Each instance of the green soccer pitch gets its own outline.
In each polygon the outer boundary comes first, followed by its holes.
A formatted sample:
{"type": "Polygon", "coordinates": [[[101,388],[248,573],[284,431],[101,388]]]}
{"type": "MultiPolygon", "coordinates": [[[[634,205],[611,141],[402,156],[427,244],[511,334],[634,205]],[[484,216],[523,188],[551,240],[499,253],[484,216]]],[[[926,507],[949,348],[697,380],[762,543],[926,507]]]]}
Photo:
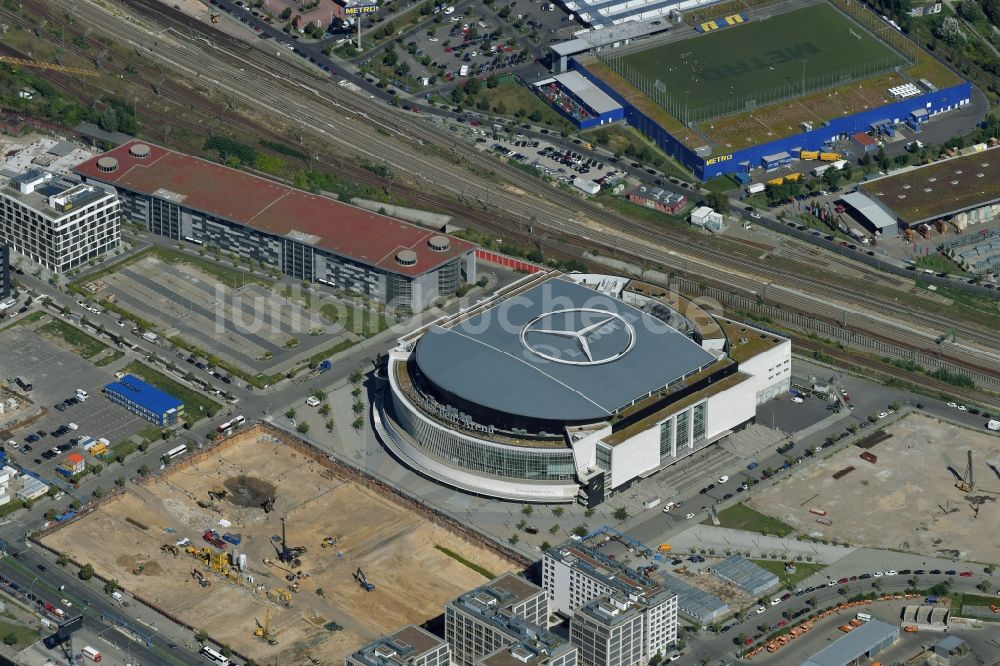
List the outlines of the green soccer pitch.
{"type": "Polygon", "coordinates": [[[703,110],[718,115],[740,110],[745,102],[764,104],[802,92],[804,78],[806,93],[854,80],[869,77],[906,62],[897,52],[832,6],[822,3],[797,10],[747,22],[623,56],[608,63],[634,84],[650,93],[651,86],[672,100],[673,111],[679,111],[678,101],[687,104],[693,116],[701,116],[703,110]]]}

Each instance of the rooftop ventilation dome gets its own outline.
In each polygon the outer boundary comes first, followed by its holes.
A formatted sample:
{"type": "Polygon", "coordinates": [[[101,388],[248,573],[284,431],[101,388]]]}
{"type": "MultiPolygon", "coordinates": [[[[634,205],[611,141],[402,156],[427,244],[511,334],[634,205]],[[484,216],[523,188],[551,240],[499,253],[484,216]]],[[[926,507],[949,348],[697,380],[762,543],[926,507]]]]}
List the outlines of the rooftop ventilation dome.
{"type": "Polygon", "coordinates": [[[106,173],[114,172],[119,168],[119,161],[115,158],[106,156],[100,158],[97,162],[97,167],[99,171],[106,173]]]}
{"type": "Polygon", "coordinates": [[[148,157],[150,153],[150,147],[146,144],[137,143],[131,146],[129,150],[129,154],[133,157],[141,159],[148,157]]]}
{"type": "Polygon", "coordinates": [[[401,250],[397,253],[395,258],[398,264],[405,266],[414,266],[417,262],[417,255],[415,251],[407,249],[405,250],[401,250]]]}
{"type": "Polygon", "coordinates": [[[437,235],[432,237],[428,241],[428,245],[431,250],[437,252],[446,252],[450,247],[450,240],[445,236],[437,235]]]}

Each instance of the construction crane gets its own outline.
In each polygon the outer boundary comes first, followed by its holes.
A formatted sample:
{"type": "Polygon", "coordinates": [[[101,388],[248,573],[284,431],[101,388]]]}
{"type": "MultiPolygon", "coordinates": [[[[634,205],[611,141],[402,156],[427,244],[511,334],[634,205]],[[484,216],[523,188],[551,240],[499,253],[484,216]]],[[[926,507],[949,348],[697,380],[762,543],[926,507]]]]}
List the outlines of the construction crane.
{"type": "Polygon", "coordinates": [[[0,62],[27,67],[46,69],[68,74],[74,74],[84,76],[100,76],[100,72],[92,69],[61,65],[7,56],[0,56],[0,62]]]}
{"type": "Polygon", "coordinates": [[[281,520],[282,531],[281,536],[281,547],[278,553],[278,559],[285,564],[293,563],[303,554],[307,551],[306,547],[301,546],[297,547],[288,547],[286,539],[285,517],[283,516],[281,520]]]}
{"type": "Polygon", "coordinates": [[[270,608],[266,608],[263,625],[259,620],[255,620],[257,627],[254,632],[254,636],[263,639],[270,645],[276,645],[277,641],[275,640],[271,631],[270,616],[270,608]]]}
{"type": "Polygon", "coordinates": [[[370,592],[375,590],[375,586],[369,581],[363,572],[359,567],[353,575],[354,578],[365,591],[370,592]]]}
{"type": "Polygon", "coordinates": [[[954,485],[963,492],[972,492],[975,486],[973,476],[973,468],[972,451],[971,448],[968,452],[967,465],[965,472],[961,480],[954,485]]]}

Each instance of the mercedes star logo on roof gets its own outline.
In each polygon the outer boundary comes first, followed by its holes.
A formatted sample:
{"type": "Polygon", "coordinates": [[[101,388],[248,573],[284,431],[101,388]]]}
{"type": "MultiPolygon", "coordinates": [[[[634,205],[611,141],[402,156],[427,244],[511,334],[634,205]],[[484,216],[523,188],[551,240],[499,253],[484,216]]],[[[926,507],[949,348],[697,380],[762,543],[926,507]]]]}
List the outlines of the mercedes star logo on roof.
{"type": "Polygon", "coordinates": [[[593,308],[569,308],[545,313],[534,318],[522,328],[520,338],[523,346],[535,356],[557,363],[580,366],[600,365],[619,359],[630,351],[635,343],[635,329],[620,314],[593,308]],[[544,342],[544,335],[565,340],[571,344],[563,348],[544,342]],[[607,336],[612,338],[601,345],[601,349],[596,354],[591,343],[607,336]],[[559,327],[555,320],[560,316],[565,325],[559,327]]]}

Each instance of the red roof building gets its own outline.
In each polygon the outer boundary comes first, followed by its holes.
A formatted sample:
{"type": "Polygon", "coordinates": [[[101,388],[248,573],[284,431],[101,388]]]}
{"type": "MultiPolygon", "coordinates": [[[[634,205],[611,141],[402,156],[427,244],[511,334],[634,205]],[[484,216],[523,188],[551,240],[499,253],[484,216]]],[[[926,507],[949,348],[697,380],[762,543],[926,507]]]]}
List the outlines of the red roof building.
{"type": "Polygon", "coordinates": [[[463,280],[475,281],[474,244],[458,239],[215,163],[137,141],[132,141],[77,166],[75,170],[86,181],[113,187],[123,199],[123,208],[135,222],[160,235],[201,245],[205,244],[280,267],[287,275],[370,296],[381,302],[416,311],[457,290],[463,280]]]}
{"type": "Polygon", "coordinates": [[[872,137],[866,133],[862,132],[858,132],[851,136],[851,141],[866,153],[871,152],[876,152],[878,148],[878,142],[872,137]]]}

